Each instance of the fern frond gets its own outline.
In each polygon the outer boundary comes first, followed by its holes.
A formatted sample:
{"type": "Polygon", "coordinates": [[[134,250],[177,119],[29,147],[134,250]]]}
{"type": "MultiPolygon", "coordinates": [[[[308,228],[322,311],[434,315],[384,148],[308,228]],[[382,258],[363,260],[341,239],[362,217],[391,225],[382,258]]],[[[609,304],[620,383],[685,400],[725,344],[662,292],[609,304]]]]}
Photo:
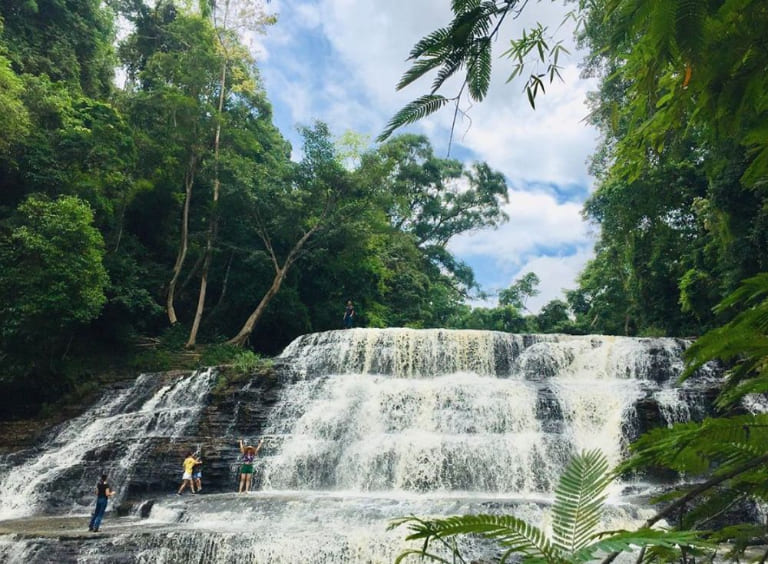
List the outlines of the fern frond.
{"type": "Polygon", "coordinates": [[[677,0],[675,12],[675,37],[677,45],[685,59],[689,61],[694,60],[699,56],[703,48],[704,42],[704,24],[707,14],[707,10],[706,3],[699,0],[677,0]]]}
{"type": "Polygon", "coordinates": [[[485,39],[477,43],[476,53],[469,65],[467,74],[469,94],[475,101],[482,101],[487,93],[490,84],[492,68],[491,55],[491,45],[489,39],[485,39]]]}
{"type": "Polygon", "coordinates": [[[764,526],[748,524],[741,524],[733,526],[729,526],[714,532],[711,537],[714,542],[728,543],[724,545],[731,548],[721,555],[718,555],[723,562],[739,562],[744,555],[747,549],[754,546],[755,540],[763,538],[765,534],[764,526]]]}
{"type": "Polygon", "coordinates": [[[380,142],[385,140],[398,128],[404,125],[412,123],[424,117],[433,113],[450,101],[448,99],[440,95],[425,95],[408,104],[397,113],[390,121],[384,131],[376,140],[380,142]]]}
{"type": "Polygon", "coordinates": [[[613,477],[608,471],[608,463],[604,454],[597,449],[576,455],[566,468],[555,491],[555,502],[552,508],[553,518],[553,538],[555,545],[568,553],[574,553],[588,544],[590,537],[600,522],[606,489],[613,477]]]}
{"type": "Polygon", "coordinates": [[[434,57],[432,58],[422,59],[413,64],[403,75],[396,86],[396,90],[400,90],[430,71],[445,63],[445,58],[441,57],[434,57]]]}
{"type": "Polygon", "coordinates": [[[440,28],[431,33],[417,42],[414,46],[409,54],[408,60],[412,60],[427,55],[432,56],[443,51],[449,44],[451,33],[448,28],[440,28]]]}
{"type": "MultiPolygon", "coordinates": [[[[736,404],[746,396],[752,394],[763,394],[768,393],[768,363],[762,361],[743,362],[737,367],[726,373],[728,380],[721,390],[716,402],[716,406],[723,409],[736,404]]],[[[762,348],[762,358],[768,358],[768,339],[764,339],[765,344],[762,348]]]]}
{"type": "Polygon", "coordinates": [[[407,557],[412,556],[417,556],[422,560],[426,558],[434,562],[439,562],[443,564],[453,564],[453,562],[434,554],[428,553],[424,551],[415,549],[408,549],[398,555],[394,561],[394,564],[399,564],[404,561],[407,557]]]}
{"type": "Polygon", "coordinates": [[[443,66],[438,72],[436,77],[433,82],[431,92],[433,94],[440,88],[445,81],[456,73],[461,67],[464,59],[456,57],[448,57],[444,62],[443,66]]]}
{"type": "Polygon", "coordinates": [[[738,289],[731,293],[718,304],[715,309],[715,313],[720,313],[733,306],[743,304],[753,304],[768,297],[768,271],[742,281],[738,289]]]}
{"type": "MultiPolygon", "coordinates": [[[[718,448],[717,452],[721,461],[720,464],[726,466],[740,465],[752,459],[762,455],[765,451],[765,442],[760,441],[760,436],[749,437],[761,442],[752,443],[736,442],[731,442],[718,448]]],[[[768,435],[768,431],[764,431],[759,435],[768,435]]]]}
{"type": "Polygon", "coordinates": [[[736,363],[726,374],[726,380],[717,402],[718,407],[727,407],[739,401],[745,394],[765,391],[768,387],[768,273],[763,273],[742,282],[738,289],[722,300],[714,310],[719,314],[737,306],[741,311],[726,325],[708,332],[691,345],[686,352],[687,366],[681,378],[686,378],[709,362],[717,359],[736,363]]]}
{"type": "Polygon", "coordinates": [[[650,546],[664,547],[673,549],[682,546],[704,548],[714,548],[713,544],[702,539],[703,532],[697,531],[670,531],[647,528],[642,528],[635,531],[622,531],[600,539],[577,552],[570,557],[569,561],[574,563],[587,562],[594,559],[597,554],[604,553],[622,552],[631,550],[635,550],[639,547],[650,546]]]}
{"type": "Polygon", "coordinates": [[[475,9],[480,6],[481,0],[452,0],[451,4],[451,8],[454,14],[462,14],[475,9]]]}
{"type": "Polygon", "coordinates": [[[676,547],[648,546],[643,555],[642,564],[649,564],[663,562],[674,562],[680,560],[680,550],[676,547]]]}
{"type": "Polygon", "coordinates": [[[707,524],[719,518],[724,513],[749,496],[738,487],[733,487],[737,484],[731,483],[726,487],[713,489],[698,498],[696,504],[686,511],[684,513],[679,523],[680,528],[701,530],[707,528],[707,524]]]}
{"type": "Polygon", "coordinates": [[[719,465],[717,472],[727,471],[731,465],[739,464],[764,453],[764,445],[768,445],[768,414],[758,414],[719,418],[707,418],[699,423],[678,423],[669,428],[660,428],[652,430],[640,437],[631,447],[633,454],[627,461],[620,466],[619,471],[633,470],[647,466],[659,466],[694,475],[708,471],[715,462],[719,465]]]}
{"type": "Polygon", "coordinates": [[[559,554],[542,531],[520,519],[506,515],[487,515],[482,514],[450,517],[444,519],[424,520],[413,516],[396,520],[390,524],[389,529],[406,524],[410,532],[406,540],[424,540],[423,550],[426,551],[431,540],[440,539],[467,534],[475,534],[497,542],[509,552],[516,552],[532,558],[540,558],[550,562],[557,560],[559,554]]]}

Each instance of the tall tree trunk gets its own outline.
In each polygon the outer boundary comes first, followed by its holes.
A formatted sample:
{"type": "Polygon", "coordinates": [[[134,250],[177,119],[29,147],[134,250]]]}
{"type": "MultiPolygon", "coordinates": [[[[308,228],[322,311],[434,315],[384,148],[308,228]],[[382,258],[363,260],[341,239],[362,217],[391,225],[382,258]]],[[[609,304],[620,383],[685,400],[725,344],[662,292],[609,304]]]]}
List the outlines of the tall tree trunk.
{"type": "MultiPolygon", "coordinates": [[[[305,244],[322,225],[322,220],[303,235],[290,251],[282,267],[279,266],[275,252],[266,233],[262,233],[262,238],[271,256],[275,272],[272,284],[256,308],[246,321],[238,334],[226,343],[240,346],[244,345],[252,332],[256,324],[263,314],[267,306],[279,290],[289,269],[298,257],[305,244]]],[[[322,218],[327,216],[328,209],[327,206],[322,218]]]]}
{"type": "Polygon", "coordinates": [[[209,235],[206,247],[205,256],[202,268],[201,281],[197,307],[193,323],[186,346],[188,348],[194,347],[196,343],[196,339],[203,313],[207,287],[208,276],[212,259],[212,247],[215,234],[211,234],[209,229],[209,235]]]}
{"type": "Polygon", "coordinates": [[[276,273],[271,286],[265,294],[256,308],[248,318],[237,335],[226,343],[239,346],[243,346],[250,336],[257,322],[261,317],[274,296],[276,295],[280,288],[287,272],[288,266],[278,270],[276,273]]]}
{"type": "Polygon", "coordinates": [[[217,302],[210,312],[210,315],[214,315],[218,311],[222,305],[227,292],[229,278],[231,271],[231,267],[234,257],[234,250],[230,254],[230,255],[222,284],[222,288],[218,298],[217,302]]]}
{"type": "Polygon", "coordinates": [[[176,286],[178,282],[188,249],[188,239],[189,217],[191,197],[197,165],[197,157],[193,152],[190,157],[184,181],[185,187],[185,199],[183,209],[180,242],[179,249],[173,271],[173,275],[168,288],[166,307],[169,320],[171,325],[175,324],[178,320],[176,314],[174,304],[176,286]]]}
{"type": "Polygon", "coordinates": [[[199,296],[195,316],[186,347],[191,348],[195,346],[201,320],[204,311],[208,276],[212,260],[213,248],[218,226],[218,204],[220,189],[220,179],[219,172],[221,127],[223,112],[224,95],[226,84],[226,74],[228,59],[225,55],[222,65],[218,106],[218,112],[214,144],[214,170],[213,193],[213,202],[206,244],[205,257],[202,269],[199,296]]]}
{"type": "Polygon", "coordinates": [[[117,253],[119,249],[121,242],[124,229],[125,214],[127,206],[127,201],[128,199],[126,193],[129,190],[124,182],[123,186],[120,210],[120,213],[118,219],[118,231],[114,248],[114,252],[117,253]]]}

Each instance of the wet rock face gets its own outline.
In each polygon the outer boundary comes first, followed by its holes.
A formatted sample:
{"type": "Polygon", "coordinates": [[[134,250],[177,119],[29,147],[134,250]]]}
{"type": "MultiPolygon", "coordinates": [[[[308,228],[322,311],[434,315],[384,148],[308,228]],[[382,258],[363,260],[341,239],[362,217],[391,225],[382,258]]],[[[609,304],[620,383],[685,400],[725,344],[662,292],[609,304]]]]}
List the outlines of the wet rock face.
{"type": "MultiPolygon", "coordinates": [[[[0,499],[0,518],[28,515],[55,515],[90,511],[95,499],[95,485],[101,473],[107,473],[110,486],[117,494],[110,507],[129,514],[148,498],[175,492],[181,483],[183,459],[188,451],[199,451],[204,460],[203,475],[203,491],[223,492],[236,490],[236,462],[239,456],[238,439],[242,438],[254,442],[264,426],[270,406],[276,401],[279,383],[274,375],[254,375],[246,378],[212,374],[168,373],[142,376],[135,381],[107,388],[102,399],[79,417],[51,429],[41,437],[40,445],[0,457],[0,499]]],[[[268,452],[268,442],[261,453],[268,452]]]]}
{"type": "MultiPolygon", "coordinates": [[[[202,412],[195,432],[181,437],[153,442],[148,452],[143,455],[128,485],[128,501],[137,502],[153,495],[164,495],[177,489],[181,483],[183,459],[188,451],[197,451],[203,460],[202,483],[204,492],[228,492],[237,490],[239,449],[238,440],[242,438],[255,444],[265,425],[270,408],[277,401],[280,387],[279,379],[273,374],[252,377],[241,383],[227,386],[210,395],[202,412]]],[[[270,443],[266,440],[260,454],[269,453],[270,443]]]]}

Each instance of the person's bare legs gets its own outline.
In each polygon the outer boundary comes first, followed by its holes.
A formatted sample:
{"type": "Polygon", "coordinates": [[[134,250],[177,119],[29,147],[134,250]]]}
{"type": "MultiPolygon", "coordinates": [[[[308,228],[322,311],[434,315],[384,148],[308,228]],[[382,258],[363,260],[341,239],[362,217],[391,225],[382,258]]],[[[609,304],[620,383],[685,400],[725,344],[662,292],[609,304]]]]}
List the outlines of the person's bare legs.
{"type": "Polygon", "coordinates": [[[239,488],[238,493],[242,493],[243,491],[247,475],[241,473],[240,476],[239,488]]]}
{"type": "Polygon", "coordinates": [[[180,495],[188,484],[189,484],[190,488],[194,494],[194,488],[191,480],[188,480],[184,479],[177,493],[178,494],[180,495]]]}
{"type": "Polygon", "coordinates": [[[245,491],[248,492],[250,491],[251,479],[252,475],[251,474],[247,474],[249,475],[246,475],[246,484],[245,491]]]}

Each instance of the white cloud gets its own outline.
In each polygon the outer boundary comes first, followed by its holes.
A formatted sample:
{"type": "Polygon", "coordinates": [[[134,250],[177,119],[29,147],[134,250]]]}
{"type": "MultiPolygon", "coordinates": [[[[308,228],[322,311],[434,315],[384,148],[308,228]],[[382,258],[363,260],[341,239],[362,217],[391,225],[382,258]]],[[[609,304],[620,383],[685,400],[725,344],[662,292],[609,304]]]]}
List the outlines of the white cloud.
{"type": "Polygon", "coordinates": [[[553,248],[565,245],[580,245],[589,244],[591,240],[587,225],[581,217],[581,205],[574,202],[558,203],[552,193],[512,190],[509,194],[509,203],[504,206],[504,211],[509,215],[509,221],[495,230],[484,230],[456,237],[450,244],[450,249],[458,255],[464,257],[483,255],[495,257],[499,264],[520,265],[526,256],[540,248],[553,248]]]}
{"type": "MultiPolygon", "coordinates": [[[[545,305],[553,299],[564,299],[564,290],[577,288],[576,278],[588,260],[594,257],[590,247],[582,247],[574,254],[567,256],[542,256],[536,257],[522,265],[519,271],[519,276],[528,272],[533,272],[541,279],[538,287],[540,294],[529,299],[526,305],[530,311],[536,313],[545,305]]],[[[514,278],[509,280],[510,284],[514,282],[514,278]]]]}
{"type": "MultiPolygon", "coordinates": [[[[566,182],[575,178],[583,182],[587,176],[584,162],[594,143],[594,133],[580,121],[588,114],[583,99],[591,84],[578,79],[577,56],[564,57],[564,84],[557,81],[547,88],[548,92],[537,100],[538,109],[533,111],[521,89],[521,83],[506,84],[505,80],[511,70],[511,62],[500,56],[507,46],[506,41],[517,34],[523,26],[530,28],[538,20],[555,30],[566,10],[556,2],[529,3],[520,20],[505,26],[495,49],[493,81],[487,97],[481,104],[462,104],[462,109],[467,109],[472,123],[466,135],[462,134],[468,124],[458,123],[456,141],[510,176],[566,182]]],[[[429,89],[429,78],[411,85],[402,92],[395,92],[395,85],[408,66],[405,59],[416,41],[439,26],[447,25],[451,15],[445,0],[398,0],[363,4],[346,0],[321,0],[324,15],[323,26],[326,36],[364,89],[366,96],[380,113],[379,131],[398,108],[429,89]]],[[[445,146],[453,112],[446,110],[428,119],[429,129],[440,131],[444,138],[433,140],[437,148],[445,146]]],[[[568,31],[561,31],[562,37],[569,40],[568,31]]],[[[445,94],[454,93],[449,86],[445,94]]]]}

